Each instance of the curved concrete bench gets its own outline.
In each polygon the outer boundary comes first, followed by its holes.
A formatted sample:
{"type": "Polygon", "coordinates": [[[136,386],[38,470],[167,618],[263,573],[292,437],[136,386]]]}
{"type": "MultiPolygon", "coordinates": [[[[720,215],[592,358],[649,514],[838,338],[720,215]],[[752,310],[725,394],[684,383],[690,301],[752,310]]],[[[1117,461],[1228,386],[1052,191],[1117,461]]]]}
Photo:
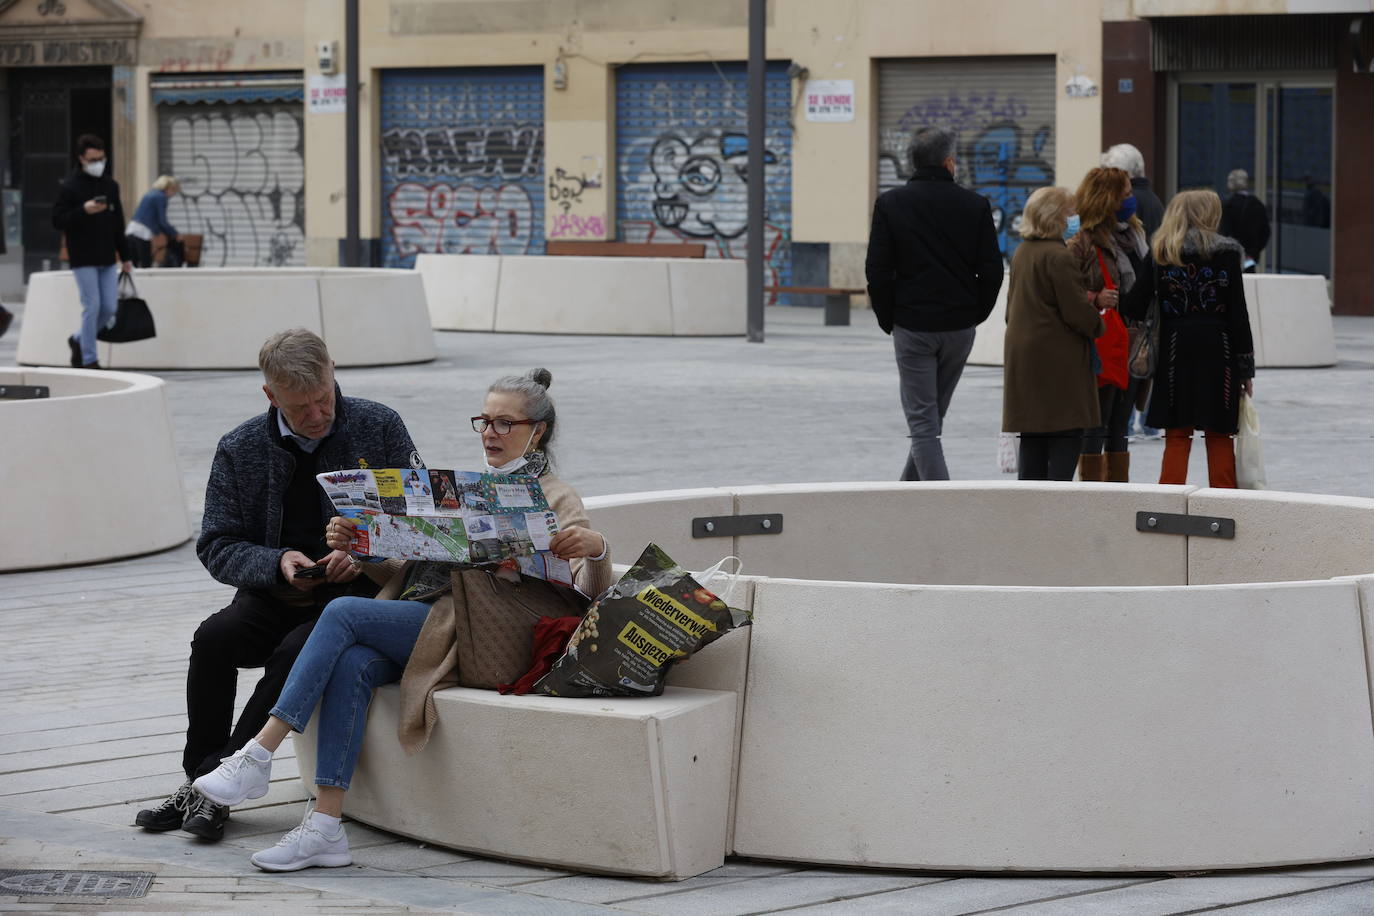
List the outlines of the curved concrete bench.
{"type": "MultiPolygon", "coordinates": [[[[159,332],[154,339],[124,344],[99,343],[99,360],[105,368],[176,369],[256,369],[259,348],[270,334],[290,327],[305,327],[323,336],[338,366],[386,365],[434,360],[436,352],[420,279],[407,270],[323,268],[198,268],[136,271],[137,293],[148,302],[159,332]]],[[[17,355],[21,364],[68,366],[68,336],[79,326],[81,310],[75,283],[68,270],[32,274],[17,355]]]]}
{"type": "MultiPolygon", "coordinates": [[[[736,755],[728,825],[668,825],[663,847],[677,841],[699,851],[725,839],[710,855],[674,858],[653,847],[665,877],[682,877],[727,855],[875,867],[950,870],[1166,871],[1253,867],[1374,857],[1367,816],[1374,804],[1374,738],[1369,657],[1374,647],[1374,500],[1176,486],[986,482],[925,484],[826,484],[704,489],[591,498],[588,512],[624,560],[652,539],[691,569],[732,553],[744,560],[755,622],[673,671],[670,684],[732,695],[740,706],[732,733],[723,717],[682,745],[715,763],[726,746],[736,755]],[[1135,527],[1139,512],[1233,518],[1235,539],[1140,532],[1135,527]],[[782,533],[694,539],[694,517],[782,513],[782,533]]],[[[348,810],[368,823],[458,848],[594,871],[650,874],[624,850],[606,851],[619,821],[597,836],[595,819],[579,821],[592,855],[553,854],[509,825],[537,823],[549,806],[536,794],[520,801],[521,772],[573,766],[569,790],[642,778],[642,761],[610,742],[566,756],[558,741],[520,742],[503,819],[508,843],[478,843],[458,816],[427,818],[417,810],[463,788],[468,776],[451,762],[484,754],[493,770],[502,750],[429,749],[408,762],[396,747],[394,716],[374,720],[348,810]]],[[[532,703],[565,726],[584,711],[552,701],[485,696],[512,717],[532,703]]],[[[455,694],[440,712],[464,723],[475,698],[455,694]]],[[[610,718],[627,714],[638,700],[606,703],[610,718]]],[[[680,790],[661,761],[658,785],[680,790]]],[[[301,747],[302,772],[313,771],[313,753],[301,747]]],[[[610,730],[592,717],[572,729],[610,730]]],[[[719,797],[696,795],[697,802],[719,811],[719,797]]]]}
{"type": "Polygon", "coordinates": [[[0,367],[0,384],[49,386],[50,398],[0,402],[0,501],[3,505],[3,522],[0,526],[0,571],[94,563],[166,549],[186,541],[191,534],[162,379],[129,373],[0,367]]]}
{"type": "Polygon", "coordinates": [[[575,334],[674,336],[744,335],[745,331],[746,265],[743,261],[668,258],[566,257],[420,254],[415,269],[423,279],[433,327],[442,330],[575,334]]]}
{"type": "MultiPolygon", "coordinates": [[[[1242,277],[1254,342],[1257,368],[1310,367],[1334,366],[1338,361],[1326,279],[1320,276],[1300,275],[1256,274],[1242,277]]],[[[989,320],[979,326],[968,362],[975,365],[1003,365],[1007,285],[1005,281],[989,320]]]]}

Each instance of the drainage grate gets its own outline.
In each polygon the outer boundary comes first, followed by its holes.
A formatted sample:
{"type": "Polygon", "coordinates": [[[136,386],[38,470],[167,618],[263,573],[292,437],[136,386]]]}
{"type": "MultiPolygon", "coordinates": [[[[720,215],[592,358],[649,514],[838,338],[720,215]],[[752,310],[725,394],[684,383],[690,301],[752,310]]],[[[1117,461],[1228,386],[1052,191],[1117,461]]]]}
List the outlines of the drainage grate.
{"type": "Polygon", "coordinates": [[[15,869],[0,869],[0,895],[74,896],[112,898],[139,898],[146,894],[155,874],[143,872],[29,870],[15,869]]]}

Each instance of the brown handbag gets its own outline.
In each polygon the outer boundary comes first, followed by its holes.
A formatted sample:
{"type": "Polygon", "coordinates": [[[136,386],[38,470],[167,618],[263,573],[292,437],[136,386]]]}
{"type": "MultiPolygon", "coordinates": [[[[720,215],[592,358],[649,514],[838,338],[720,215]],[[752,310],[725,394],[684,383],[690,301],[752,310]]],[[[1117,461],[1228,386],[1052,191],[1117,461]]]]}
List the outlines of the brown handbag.
{"type": "Polygon", "coordinates": [[[490,689],[515,682],[530,669],[534,626],[541,617],[580,616],[586,609],[588,601],[575,591],[539,579],[523,578],[517,584],[482,570],[468,569],[453,574],[457,681],[460,686],[490,689]]]}

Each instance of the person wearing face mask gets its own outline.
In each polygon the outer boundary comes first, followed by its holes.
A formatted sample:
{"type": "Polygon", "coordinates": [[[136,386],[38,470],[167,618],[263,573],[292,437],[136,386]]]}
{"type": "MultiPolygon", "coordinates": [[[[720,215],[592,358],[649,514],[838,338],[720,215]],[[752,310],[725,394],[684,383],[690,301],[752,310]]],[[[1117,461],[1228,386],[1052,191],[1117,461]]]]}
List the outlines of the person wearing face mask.
{"type": "Polygon", "coordinates": [[[79,331],[68,338],[72,367],[99,369],[96,331],[114,321],[117,304],[117,279],[119,270],[128,271],[132,265],[124,233],[124,218],[118,185],[107,173],[107,159],[104,141],[92,134],[83,134],[77,141],[77,169],[62,182],[52,213],[52,224],[65,235],[68,259],[77,284],[82,307],[82,318],[79,331]]]}
{"type": "MultiPolygon", "coordinates": [[[[499,379],[489,388],[481,414],[470,420],[480,436],[486,470],[536,476],[562,527],[549,543],[553,554],[570,562],[578,592],[513,572],[507,576],[487,568],[455,569],[450,563],[389,561],[361,565],[366,575],[384,585],[375,599],[343,598],[329,603],[297,659],[264,729],[216,770],[195,782],[195,789],[220,805],[234,805],[267,793],[272,754],[291,731],[302,731],[319,703],[316,806],[276,845],[252,855],[253,864],[266,871],[292,871],[312,866],[335,867],[352,863],[341,819],[344,799],[361,748],[367,712],[374,686],[401,681],[401,722],[398,737],[408,754],[423,748],[436,721],[433,691],[456,683],[456,620],[479,601],[533,627],[533,616],[580,616],[588,602],[579,594],[597,595],[612,583],[611,563],[606,538],[591,528],[578,492],[550,472],[550,448],[556,427],[556,412],[548,391],[552,375],[545,368],[499,379]]],[[[336,516],[327,526],[326,544],[341,551],[349,548],[355,524],[336,516]]]]}
{"type": "MultiPolygon", "coordinates": [[[[1131,291],[1147,261],[1146,239],[1128,173],[1118,168],[1100,167],[1088,171],[1075,194],[1082,227],[1067,246],[1078,264],[1083,281],[1095,306],[1104,314],[1117,308],[1120,298],[1131,291]]],[[[1127,353],[1107,350],[1102,344],[1110,338],[1104,336],[1098,347],[1099,356],[1106,362],[1098,378],[1100,426],[1086,434],[1079,462],[1079,478],[1084,481],[1126,482],[1129,478],[1128,421],[1138,393],[1139,381],[1130,378],[1125,366],[1127,353]]]]}
{"type": "Polygon", "coordinates": [[[1105,324],[1088,297],[1076,262],[1064,243],[1078,231],[1073,195],[1065,188],[1051,187],[1037,189],[1023,206],[1021,240],[1013,256],[1010,272],[1004,345],[1003,431],[1021,434],[1018,461],[1019,480],[1072,480],[1080,452],[1084,429],[1100,426],[1100,411],[1092,362],[1093,340],[1102,334],[1105,324]]]}

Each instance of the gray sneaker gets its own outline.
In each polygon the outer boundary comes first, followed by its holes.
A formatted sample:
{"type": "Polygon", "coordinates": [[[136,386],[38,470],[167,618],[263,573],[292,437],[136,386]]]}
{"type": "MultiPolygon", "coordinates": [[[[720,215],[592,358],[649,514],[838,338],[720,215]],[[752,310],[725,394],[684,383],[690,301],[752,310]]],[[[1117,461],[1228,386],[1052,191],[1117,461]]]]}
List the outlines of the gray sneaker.
{"type": "MultiPolygon", "coordinates": [[[[265,761],[259,761],[250,755],[248,745],[224,759],[215,770],[196,779],[193,784],[195,790],[218,805],[232,806],[241,805],[244,801],[264,797],[269,787],[272,761],[270,757],[265,761]]],[[[249,742],[252,746],[257,747],[256,742],[249,742]]]]}
{"type": "Polygon", "coordinates": [[[230,807],[219,805],[192,789],[193,798],[188,805],[186,817],[181,829],[205,840],[216,842],[222,839],[224,826],[230,815],[230,807]]]}
{"type": "Polygon", "coordinates": [[[344,827],[340,824],[337,834],[331,836],[322,832],[312,821],[313,807],[307,811],[301,824],[289,832],[273,847],[255,853],[250,861],[262,870],[278,872],[299,870],[309,867],[339,867],[353,864],[344,827]]]}

